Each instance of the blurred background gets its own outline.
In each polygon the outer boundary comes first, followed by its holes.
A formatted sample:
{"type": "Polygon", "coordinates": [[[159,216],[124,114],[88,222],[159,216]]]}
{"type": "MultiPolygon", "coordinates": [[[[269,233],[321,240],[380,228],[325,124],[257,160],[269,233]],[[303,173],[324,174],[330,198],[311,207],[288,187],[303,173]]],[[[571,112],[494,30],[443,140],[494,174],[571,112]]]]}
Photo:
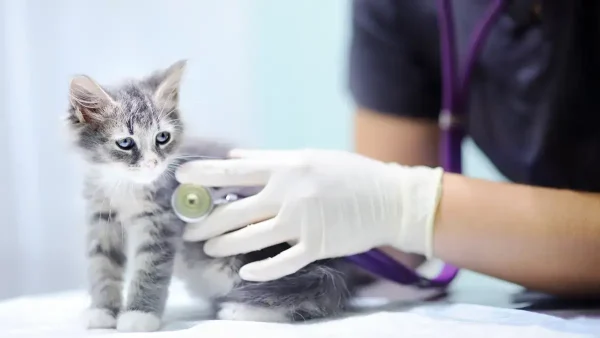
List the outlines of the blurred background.
{"type": "MultiPolygon", "coordinates": [[[[0,75],[2,82],[0,93],[0,123],[8,133],[0,150],[0,298],[78,288],[84,284],[84,226],[80,193],[81,174],[73,155],[68,152],[60,119],[65,114],[69,77],[77,73],[88,74],[103,83],[144,75],[183,58],[189,59],[189,69],[183,84],[182,105],[187,120],[197,135],[218,137],[251,147],[287,148],[292,147],[317,147],[351,149],[353,103],[346,88],[346,54],[349,38],[350,0],[168,0],[105,0],[101,1],[61,0],[0,0],[1,29],[0,75]]],[[[465,145],[467,175],[503,180],[468,139],[465,145]]]]}

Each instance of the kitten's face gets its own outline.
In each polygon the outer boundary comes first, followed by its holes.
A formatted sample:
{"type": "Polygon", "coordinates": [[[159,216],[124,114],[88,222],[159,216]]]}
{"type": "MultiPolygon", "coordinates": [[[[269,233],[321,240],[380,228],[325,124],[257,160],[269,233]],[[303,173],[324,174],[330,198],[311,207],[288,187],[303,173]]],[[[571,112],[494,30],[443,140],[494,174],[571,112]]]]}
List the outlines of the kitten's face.
{"type": "Polygon", "coordinates": [[[123,113],[118,112],[111,119],[104,122],[100,128],[91,128],[90,132],[80,134],[87,140],[81,139],[78,145],[85,151],[93,164],[112,177],[119,180],[127,180],[135,183],[146,184],[152,183],[165,172],[181,138],[181,130],[173,114],[166,117],[161,117],[159,107],[149,102],[149,107],[137,101],[137,105],[130,101],[122,104],[123,113]]]}
{"type": "Polygon", "coordinates": [[[138,184],[150,184],[166,173],[171,162],[174,157],[183,134],[177,103],[180,78],[185,63],[179,62],[163,72],[154,75],[144,80],[109,89],[104,88],[88,77],[80,76],[73,79],[71,86],[70,128],[74,133],[76,145],[88,163],[107,180],[115,182],[128,182],[138,184]]]}

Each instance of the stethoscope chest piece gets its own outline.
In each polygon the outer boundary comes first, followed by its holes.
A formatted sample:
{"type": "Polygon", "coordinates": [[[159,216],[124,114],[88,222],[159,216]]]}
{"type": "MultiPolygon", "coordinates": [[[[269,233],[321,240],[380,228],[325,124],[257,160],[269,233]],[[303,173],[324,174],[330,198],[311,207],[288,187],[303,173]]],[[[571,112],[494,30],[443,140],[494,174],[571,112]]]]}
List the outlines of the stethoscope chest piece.
{"type": "Polygon", "coordinates": [[[226,204],[238,200],[240,197],[235,193],[235,189],[218,189],[192,184],[180,184],[174,191],[171,197],[171,205],[176,215],[182,220],[188,223],[196,223],[202,220],[210,214],[217,205],[226,204]]]}
{"type": "Polygon", "coordinates": [[[197,222],[201,220],[211,213],[215,205],[213,195],[212,188],[189,184],[180,184],[175,190],[172,195],[171,203],[174,211],[179,218],[186,222],[191,223],[197,222]]]}

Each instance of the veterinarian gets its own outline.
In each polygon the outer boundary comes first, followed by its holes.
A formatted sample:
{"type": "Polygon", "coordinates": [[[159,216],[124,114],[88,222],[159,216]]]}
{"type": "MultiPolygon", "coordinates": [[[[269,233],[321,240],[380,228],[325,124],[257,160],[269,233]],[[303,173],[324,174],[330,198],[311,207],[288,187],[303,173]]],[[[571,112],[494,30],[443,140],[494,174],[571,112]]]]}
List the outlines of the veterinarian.
{"type": "MultiPolygon", "coordinates": [[[[272,259],[246,265],[241,271],[242,278],[259,282],[293,273],[314,260],[358,254],[374,248],[390,248],[414,256],[395,255],[406,264],[419,264],[414,255],[432,258],[541,291],[562,295],[587,295],[600,293],[600,182],[600,26],[598,1],[565,1],[542,3],[531,1],[494,1],[503,5],[479,52],[469,82],[464,129],[511,183],[500,183],[466,177],[439,163],[440,111],[444,111],[444,77],[440,50],[439,9],[434,1],[355,0],[353,5],[352,40],[349,56],[350,88],[358,107],[355,116],[355,153],[329,150],[235,150],[230,161],[193,161],[176,172],[179,182],[213,186],[267,185],[258,195],[217,208],[202,224],[190,224],[184,237],[192,241],[210,239],[204,249],[211,256],[222,256],[249,252],[287,241],[297,244],[272,259]]],[[[488,14],[490,1],[453,1],[458,55],[467,54],[470,38],[480,19],[488,14]]]]}

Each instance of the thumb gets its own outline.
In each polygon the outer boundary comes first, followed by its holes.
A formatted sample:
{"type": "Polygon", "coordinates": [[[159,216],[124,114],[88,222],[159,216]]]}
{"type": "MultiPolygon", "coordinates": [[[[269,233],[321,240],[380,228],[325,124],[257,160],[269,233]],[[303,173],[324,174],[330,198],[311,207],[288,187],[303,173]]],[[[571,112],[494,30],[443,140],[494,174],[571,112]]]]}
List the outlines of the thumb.
{"type": "Polygon", "coordinates": [[[294,273],[313,262],[313,261],[303,245],[298,244],[282,252],[274,257],[259,261],[247,264],[241,268],[239,273],[241,278],[244,280],[258,282],[265,282],[281,278],[294,273]]]}

